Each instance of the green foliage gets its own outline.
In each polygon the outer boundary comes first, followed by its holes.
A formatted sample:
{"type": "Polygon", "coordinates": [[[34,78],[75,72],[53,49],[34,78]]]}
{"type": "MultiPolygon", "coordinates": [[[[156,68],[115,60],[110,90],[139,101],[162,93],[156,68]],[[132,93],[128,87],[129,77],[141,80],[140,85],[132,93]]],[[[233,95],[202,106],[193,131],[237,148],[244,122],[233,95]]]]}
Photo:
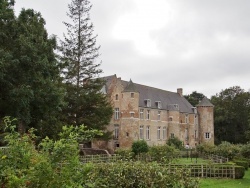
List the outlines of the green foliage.
{"type": "Polygon", "coordinates": [[[239,156],[240,151],[240,147],[236,145],[232,144],[231,144],[228,142],[222,142],[221,144],[216,147],[215,146],[215,150],[214,153],[220,156],[226,157],[230,160],[237,156],[238,154],[239,156]]]}
{"type": "Polygon", "coordinates": [[[166,144],[170,146],[174,146],[175,148],[180,150],[184,148],[183,145],[182,141],[180,141],[180,139],[176,137],[172,138],[169,138],[166,143],[166,144]]]}
{"type": "Polygon", "coordinates": [[[239,166],[241,166],[245,168],[245,170],[248,170],[249,165],[248,161],[240,160],[233,160],[233,162],[239,166]]]}
{"type": "Polygon", "coordinates": [[[246,158],[250,159],[250,143],[243,145],[241,149],[241,155],[246,158]]]}
{"type": "Polygon", "coordinates": [[[209,154],[213,154],[215,150],[215,146],[210,144],[204,143],[205,144],[200,144],[196,146],[197,151],[201,153],[209,154]]]}
{"type": "Polygon", "coordinates": [[[144,140],[137,140],[139,141],[134,141],[132,145],[132,152],[136,155],[140,154],[141,153],[145,153],[149,151],[149,146],[148,146],[146,141],[144,140]]]}
{"type": "Polygon", "coordinates": [[[129,160],[133,159],[134,155],[135,155],[131,150],[127,149],[117,149],[116,151],[115,149],[115,154],[120,155],[123,161],[124,160],[129,160]]]}
{"type": "Polygon", "coordinates": [[[83,165],[79,159],[79,155],[78,140],[90,139],[94,134],[91,132],[85,131],[85,127],[82,126],[73,128],[74,127],[64,127],[62,133],[59,135],[63,136],[57,141],[53,141],[47,137],[39,144],[39,149],[35,149],[34,141],[36,137],[34,133],[35,129],[31,129],[26,133],[21,135],[21,134],[15,131],[15,125],[9,119],[5,119],[6,127],[11,131],[5,138],[8,144],[8,148],[5,153],[2,149],[0,152],[0,186],[5,187],[52,187],[56,188],[67,187],[81,187],[84,183],[84,178],[92,168],[91,165],[83,165]]]}
{"type": "Polygon", "coordinates": [[[2,0],[0,8],[0,58],[0,83],[1,87],[0,94],[0,118],[7,116],[16,117],[19,123],[18,124],[20,130],[25,131],[26,128],[34,127],[41,136],[57,134],[60,129],[59,124],[55,127],[50,126],[55,123],[63,105],[64,90],[60,87],[60,76],[54,51],[56,44],[55,37],[49,38],[45,27],[45,21],[40,14],[31,9],[25,10],[24,8],[16,18],[13,9],[14,1],[10,1],[2,0]]]}
{"type": "Polygon", "coordinates": [[[245,168],[242,166],[235,166],[235,179],[242,179],[244,177],[245,173],[245,168]]]}
{"type": "Polygon", "coordinates": [[[220,144],[223,141],[227,141],[231,143],[246,143],[249,139],[248,132],[250,128],[249,113],[250,115],[250,107],[249,103],[250,99],[250,93],[245,91],[238,86],[234,86],[227,89],[223,90],[218,94],[212,97],[211,102],[215,105],[214,110],[214,115],[215,119],[214,120],[215,140],[216,144],[220,144]]]}
{"type": "Polygon", "coordinates": [[[176,149],[172,146],[166,145],[162,145],[164,146],[154,146],[150,147],[149,151],[149,155],[151,156],[152,161],[162,162],[164,163],[168,163],[174,160],[175,159],[179,157],[180,151],[176,149]]]}
{"type": "Polygon", "coordinates": [[[199,183],[197,179],[189,177],[191,176],[186,172],[182,170],[176,170],[176,173],[169,173],[168,169],[156,163],[131,162],[118,162],[110,164],[105,163],[94,166],[94,170],[89,173],[89,177],[87,181],[94,187],[100,187],[123,188],[129,188],[134,187],[132,188],[147,187],[177,187],[194,188],[198,187],[199,183]]]}
{"type": "Polygon", "coordinates": [[[198,91],[193,91],[192,93],[188,95],[184,95],[184,96],[188,101],[191,105],[195,106],[199,104],[199,102],[206,96],[201,93],[196,92],[198,91]]]}

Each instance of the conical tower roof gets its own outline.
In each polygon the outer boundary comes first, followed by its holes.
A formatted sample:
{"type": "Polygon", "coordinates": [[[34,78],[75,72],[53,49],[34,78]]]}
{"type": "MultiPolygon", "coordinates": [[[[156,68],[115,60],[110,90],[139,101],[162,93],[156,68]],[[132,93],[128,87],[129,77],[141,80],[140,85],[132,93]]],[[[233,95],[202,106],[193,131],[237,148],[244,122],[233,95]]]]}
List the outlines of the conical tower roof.
{"type": "Polygon", "coordinates": [[[207,97],[204,97],[201,101],[197,106],[198,107],[204,106],[207,107],[214,107],[214,106],[207,97]]]}
{"type": "Polygon", "coordinates": [[[123,91],[124,92],[138,92],[138,91],[135,85],[132,81],[131,78],[127,85],[123,91]]]}

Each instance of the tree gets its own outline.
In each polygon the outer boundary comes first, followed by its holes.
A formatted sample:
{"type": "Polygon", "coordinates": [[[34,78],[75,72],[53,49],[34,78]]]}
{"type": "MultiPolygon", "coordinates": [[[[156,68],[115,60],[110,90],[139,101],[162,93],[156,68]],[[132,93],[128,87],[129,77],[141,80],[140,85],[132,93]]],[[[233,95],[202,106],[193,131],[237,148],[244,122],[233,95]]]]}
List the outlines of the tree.
{"type": "Polygon", "coordinates": [[[196,92],[198,91],[193,91],[192,93],[188,95],[184,95],[184,97],[188,100],[191,105],[196,106],[198,103],[199,105],[199,102],[206,96],[201,93],[196,92]]]}
{"type": "Polygon", "coordinates": [[[221,91],[220,93],[212,97],[211,102],[215,105],[214,112],[215,119],[214,122],[215,128],[215,133],[216,143],[221,143],[221,141],[227,141],[233,143],[247,143],[247,133],[250,129],[250,121],[249,123],[250,115],[250,93],[245,91],[238,86],[234,86],[221,91]]]}
{"type": "Polygon", "coordinates": [[[64,41],[61,41],[61,45],[59,49],[61,53],[61,58],[62,72],[64,75],[64,79],[66,90],[67,90],[65,99],[68,105],[64,110],[65,121],[69,124],[79,125],[82,124],[89,127],[101,130],[105,129],[105,125],[109,124],[112,113],[112,107],[108,99],[104,94],[100,92],[104,85],[104,81],[97,77],[103,71],[99,68],[100,64],[96,63],[96,59],[99,55],[98,51],[100,46],[96,46],[96,36],[93,36],[93,25],[90,21],[89,12],[92,6],[88,0],[72,0],[71,4],[69,4],[69,11],[68,15],[72,22],[73,23],[65,23],[67,30],[67,35],[64,35],[64,41]]]}
{"type": "Polygon", "coordinates": [[[40,14],[30,9],[27,10],[23,9],[17,18],[14,16],[13,9],[10,5],[14,5],[13,0],[8,6],[8,1],[2,1],[0,2],[6,5],[3,9],[1,16],[5,18],[5,20],[1,19],[1,25],[5,26],[1,28],[1,34],[0,39],[5,42],[0,44],[0,52],[1,56],[0,61],[1,71],[0,86],[1,84],[0,99],[0,117],[8,116],[17,117],[19,124],[19,130],[24,131],[30,127],[34,127],[38,129],[40,136],[51,135],[49,136],[55,135],[52,130],[57,131],[58,126],[50,126],[57,121],[57,117],[63,105],[63,100],[64,92],[60,85],[59,71],[54,51],[56,47],[56,42],[55,37],[49,38],[45,27],[45,21],[40,14]]]}

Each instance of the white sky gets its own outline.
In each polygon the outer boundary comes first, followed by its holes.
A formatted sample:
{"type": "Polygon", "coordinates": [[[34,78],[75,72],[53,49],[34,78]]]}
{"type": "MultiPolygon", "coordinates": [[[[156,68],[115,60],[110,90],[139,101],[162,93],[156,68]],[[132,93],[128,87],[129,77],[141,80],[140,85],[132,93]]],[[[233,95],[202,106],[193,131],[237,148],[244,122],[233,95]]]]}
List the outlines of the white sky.
{"type": "MultiPolygon", "coordinates": [[[[150,0],[91,0],[93,7],[90,13],[91,19],[95,27],[95,34],[98,34],[97,44],[101,45],[100,54],[104,74],[100,76],[106,76],[115,74],[124,80],[128,80],[131,78],[134,82],[175,92],[177,88],[183,88],[185,94],[189,94],[195,91],[202,93],[208,97],[214,95],[222,90],[236,85],[246,90],[249,90],[250,72],[250,13],[249,9],[250,5],[250,0],[242,0],[240,1],[232,0],[160,0],[154,1],[150,0]]],[[[15,10],[17,15],[22,8],[32,8],[37,11],[41,12],[46,21],[46,27],[50,35],[54,34],[61,38],[66,29],[62,22],[68,20],[66,13],[68,10],[66,5],[72,1],[68,0],[16,0],[15,10]]]]}

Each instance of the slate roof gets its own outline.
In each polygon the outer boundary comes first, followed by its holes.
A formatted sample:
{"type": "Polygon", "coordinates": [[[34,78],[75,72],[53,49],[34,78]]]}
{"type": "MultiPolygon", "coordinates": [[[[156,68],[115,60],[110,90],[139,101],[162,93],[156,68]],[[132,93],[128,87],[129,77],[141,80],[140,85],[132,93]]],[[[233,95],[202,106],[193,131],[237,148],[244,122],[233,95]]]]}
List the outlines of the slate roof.
{"type": "MultiPolygon", "coordinates": [[[[131,83],[123,80],[121,80],[124,87],[124,92],[139,92],[139,97],[140,95],[139,102],[139,107],[146,107],[145,100],[150,98],[151,102],[151,108],[158,108],[156,102],[159,101],[161,102],[161,109],[170,110],[179,110],[180,112],[189,113],[194,113],[193,111],[193,107],[185,98],[181,96],[177,93],[168,91],[139,84],[135,83],[132,82],[133,88],[132,88],[131,83]],[[131,87],[134,91],[130,91],[131,87]]],[[[105,81],[106,79],[107,87],[111,82],[111,81],[114,76],[116,77],[116,75],[111,75],[113,76],[104,77],[105,81]]]]}
{"type": "Polygon", "coordinates": [[[214,106],[209,100],[207,97],[204,97],[201,101],[197,106],[201,106],[210,107],[214,107],[214,106]]]}

